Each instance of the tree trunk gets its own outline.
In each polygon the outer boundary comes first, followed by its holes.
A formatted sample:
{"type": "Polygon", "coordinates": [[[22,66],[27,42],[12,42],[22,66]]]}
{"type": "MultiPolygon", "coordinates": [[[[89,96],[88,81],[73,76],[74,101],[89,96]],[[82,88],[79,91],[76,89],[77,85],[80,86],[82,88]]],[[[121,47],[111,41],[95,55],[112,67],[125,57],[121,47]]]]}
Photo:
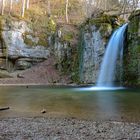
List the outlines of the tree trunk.
{"type": "Polygon", "coordinates": [[[5,0],[2,0],[2,4],[1,11],[1,15],[4,15],[5,4],[5,0]]]}
{"type": "Polygon", "coordinates": [[[48,8],[47,6],[48,12],[49,17],[51,15],[51,11],[50,0],[48,0],[48,8]]]}
{"type": "Polygon", "coordinates": [[[28,11],[30,4],[30,0],[26,0],[26,8],[28,11]]]}
{"type": "Polygon", "coordinates": [[[105,5],[104,9],[106,12],[107,8],[107,0],[105,0],[104,7],[105,5]]]}
{"type": "Polygon", "coordinates": [[[25,7],[26,1],[24,0],[22,0],[22,6],[21,17],[24,17],[25,11],[25,7]]]}
{"type": "Polygon", "coordinates": [[[69,22],[68,15],[68,2],[70,1],[66,0],[66,10],[65,8],[66,12],[65,10],[66,14],[65,12],[66,16],[66,22],[68,23],[69,22]]]}
{"type": "Polygon", "coordinates": [[[9,16],[11,14],[13,6],[13,0],[10,0],[10,5],[9,16]]]}

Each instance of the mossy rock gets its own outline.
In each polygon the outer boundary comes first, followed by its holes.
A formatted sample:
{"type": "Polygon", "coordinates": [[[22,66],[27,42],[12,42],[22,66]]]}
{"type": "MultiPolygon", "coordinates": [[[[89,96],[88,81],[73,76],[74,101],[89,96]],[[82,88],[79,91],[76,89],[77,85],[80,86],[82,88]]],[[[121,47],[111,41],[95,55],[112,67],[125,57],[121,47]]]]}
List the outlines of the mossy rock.
{"type": "Polygon", "coordinates": [[[44,33],[41,34],[38,36],[39,38],[38,44],[36,45],[47,47],[48,45],[47,38],[48,40],[47,36],[48,38],[47,34],[42,34],[44,33]]]}
{"type": "Polygon", "coordinates": [[[101,23],[108,23],[112,25],[114,20],[117,19],[119,19],[118,16],[114,15],[112,16],[104,14],[103,14],[98,17],[97,18],[93,18],[89,19],[89,23],[92,24],[96,24],[97,25],[101,23]]]}
{"type": "Polygon", "coordinates": [[[140,84],[140,72],[139,74],[140,66],[139,68],[140,64],[139,65],[140,57],[140,28],[139,23],[140,25],[140,10],[134,12],[132,12],[131,16],[129,18],[130,21],[128,26],[127,39],[127,47],[125,52],[124,67],[124,77],[125,75],[124,80],[126,85],[129,86],[139,86],[140,84]]]}
{"type": "Polygon", "coordinates": [[[48,32],[53,32],[53,34],[56,30],[56,24],[52,18],[50,18],[48,22],[47,29],[48,32]]]}
{"type": "Polygon", "coordinates": [[[24,43],[27,45],[32,47],[33,46],[42,46],[47,47],[48,43],[47,42],[47,35],[44,33],[40,33],[35,35],[35,34],[27,32],[26,31],[23,35],[24,43]],[[30,36],[29,35],[33,37],[34,38],[38,38],[38,41],[34,41],[26,36],[30,36]]]}
{"type": "Polygon", "coordinates": [[[129,48],[129,53],[130,51],[132,56],[133,54],[133,57],[137,57],[138,55],[139,53],[140,55],[140,45],[135,45],[137,46],[133,46],[130,50],[129,48]]]}
{"type": "Polygon", "coordinates": [[[99,29],[102,36],[103,37],[109,37],[110,36],[113,29],[112,28],[111,24],[107,23],[102,23],[99,29]]]}
{"type": "Polygon", "coordinates": [[[36,46],[36,43],[27,37],[29,35],[33,36],[33,34],[26,32],[23,34],[24,43],[29,46],[36,46]]]}
{"type": "Polygon", "coordinates": [[[111,20],[109,16],[107,15],[101,15],[101,16],[97,18],[93,18],[89,20],[89,23],[92,24],[97,24],[97,25],[101,23],[111,23],[111,20]]]}
{"type": "Polygon", "coordinates": [[[74,36],[73,32],[68,32],[64,34],[62,38],[63,38],[64,41],[70,42],[74,37],[74,36]]]}
{"type": "Polygon", "coordinates": [[[130,34],[133,33],[131,34],[138,33],[139,25],[139,18],[138,17],[134,17],[133,20],[131,20],[128,26],[128,33],[130,34]]]}
{"type": "Polygon", "coordinates": [[[136,17],[139,16],[140,16],[140,10],[135,10],[137,11],[133,11],[129,17],[128,19],[131,20],[136,17]]]}

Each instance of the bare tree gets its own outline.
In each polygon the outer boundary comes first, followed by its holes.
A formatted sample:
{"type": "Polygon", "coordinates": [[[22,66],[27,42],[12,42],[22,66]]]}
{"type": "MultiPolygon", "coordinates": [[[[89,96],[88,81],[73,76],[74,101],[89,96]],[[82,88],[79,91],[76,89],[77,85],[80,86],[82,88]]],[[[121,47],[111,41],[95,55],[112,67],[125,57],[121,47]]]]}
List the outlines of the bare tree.
{"type": "Polygon", "coordinates": [[[10,0],[10,5],[9,16],[11,14],[13,6],[13,0],[10,0]]]}
{"type": "Polygon", "coordinates": [[[69,0],[66,0],[66,6],[65,10],[66,20],[67,24],[69,22],[68,13],[68,8],[69,0]]]}
{"type": "Polygon", "coordinates": [[[48,8],[47,6],[48,11],[48,15],[51,15],[51,9],[50,0],[48,0],[48,8]]]}
{"type": "Polygon", "coordinates": [[[1,15],[4,15],[5,4],[5,0],[2,0],[1,13],[1,15]]]}
{"type": "Polygon", "coordinates": [[[22,7],[21,11],[22,9],[21,13],[21,17],[24,17],[25,11],[25,7],[26,1],[24,0],[22,0],[22,7]]]}
{"type": "Polygon", "coordinates": [[[28,11],[30,4],[30,0],[26,0],[26,8],[28,11]]]}

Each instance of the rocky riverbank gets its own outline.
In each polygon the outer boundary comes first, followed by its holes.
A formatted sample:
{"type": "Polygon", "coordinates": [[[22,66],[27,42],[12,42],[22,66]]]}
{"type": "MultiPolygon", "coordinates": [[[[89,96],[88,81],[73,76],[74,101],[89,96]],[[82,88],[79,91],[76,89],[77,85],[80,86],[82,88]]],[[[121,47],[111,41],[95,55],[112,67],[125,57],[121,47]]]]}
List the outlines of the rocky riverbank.
{"type": "Polygon", "coordinates": [[[140,124],[138,123],[117,122],[110,122],[112,121],[104,122],[96,122],[88,120],[78,120],[74,118],[66,118],[62,119],[58,118],[49,118],[37,117],[35,118],[8,118],[0,119],[0,139],[3,140],[32,140],[30,139],[37,140],[88,140],[114,140],[127,139],[136,140],[140,139],[140,124]]]}

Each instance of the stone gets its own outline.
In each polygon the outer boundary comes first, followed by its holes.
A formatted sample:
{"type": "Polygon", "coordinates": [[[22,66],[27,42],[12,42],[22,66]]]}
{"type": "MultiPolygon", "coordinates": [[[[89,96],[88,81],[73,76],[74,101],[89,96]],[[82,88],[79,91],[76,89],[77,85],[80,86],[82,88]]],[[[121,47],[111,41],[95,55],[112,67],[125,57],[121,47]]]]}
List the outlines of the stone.
{"type": "Polygon", "coordinates": [[[15,66],[16,70],[24,70],[30,68],[32,65],[30,62],[22,60],[18,60],[15,62],[15,66]]]}
{"type": "Polygon", "coordinates": [[[17,78],[24,78],[24,75],[21,74],[17,74],[17,78]]]}
{"type": "Polygon", "coordinates": [[[42,112],[40,113],[45,114],[46,113],[46,109],[44,109],[40,111],[42,112]]]}

